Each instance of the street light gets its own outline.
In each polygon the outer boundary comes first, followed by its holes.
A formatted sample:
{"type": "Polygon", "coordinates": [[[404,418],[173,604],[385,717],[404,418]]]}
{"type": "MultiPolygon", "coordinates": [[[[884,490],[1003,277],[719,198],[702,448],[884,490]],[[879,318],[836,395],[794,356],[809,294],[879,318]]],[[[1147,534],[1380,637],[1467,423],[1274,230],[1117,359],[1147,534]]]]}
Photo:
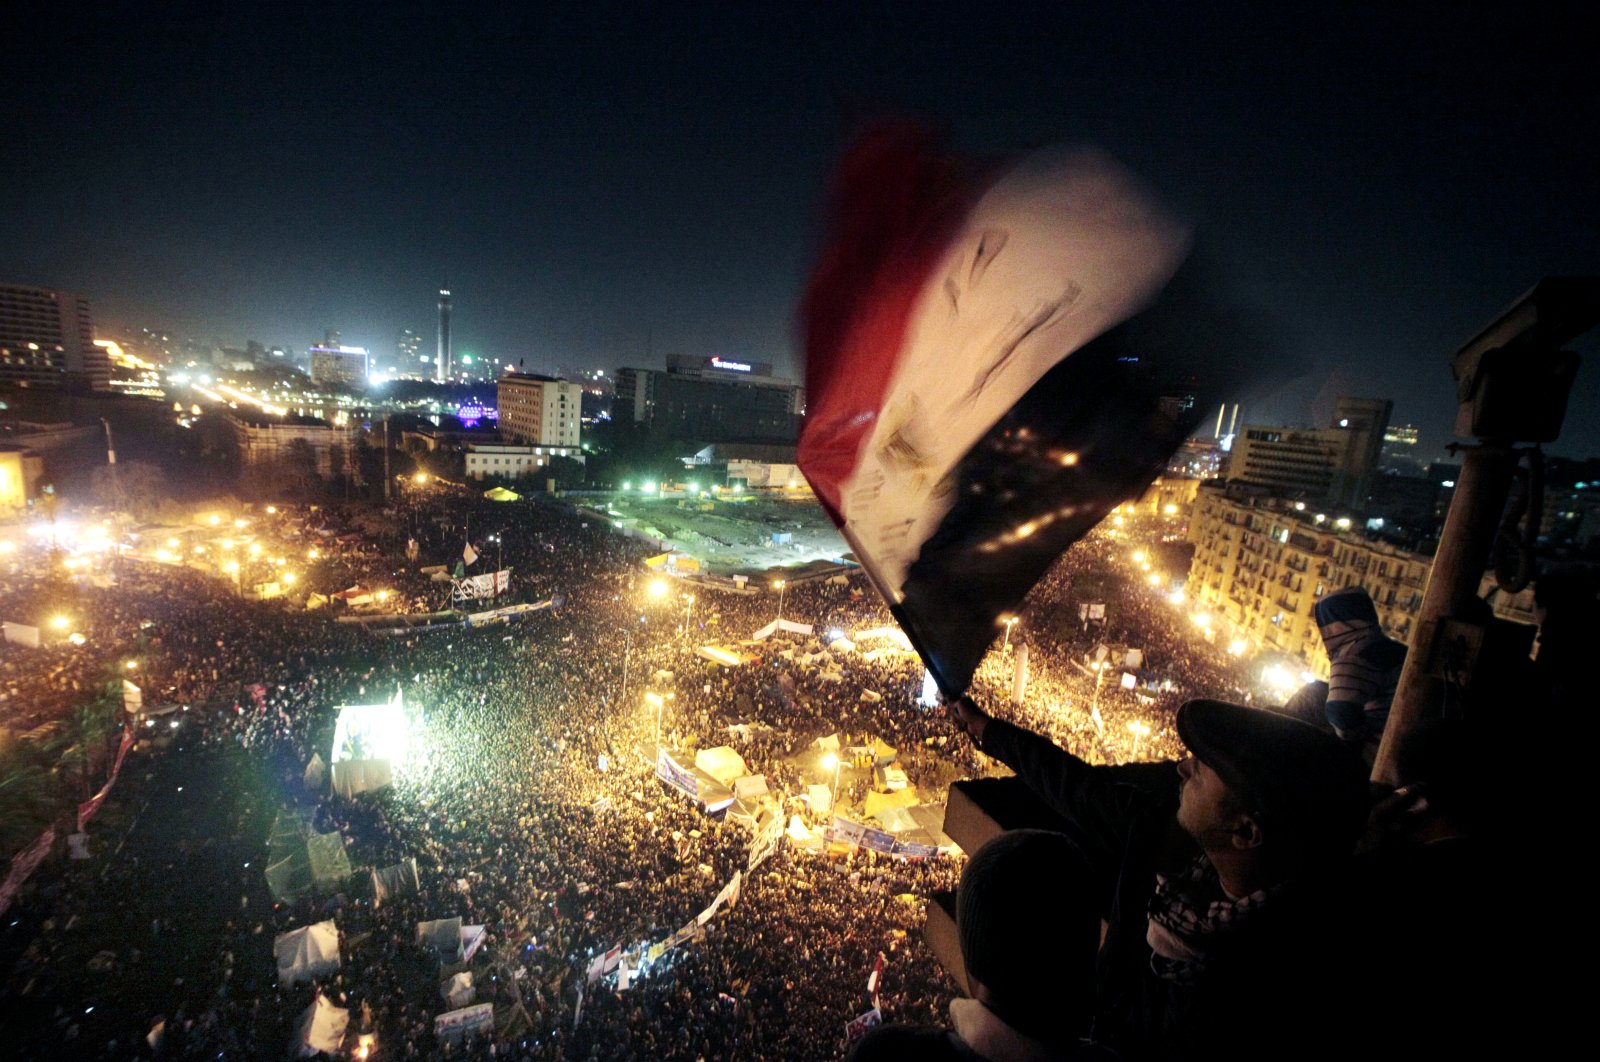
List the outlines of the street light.
{"type": "Polygon", "coordinates": [[[1097,715],[1099,699],[1104,678],[1105,672],[1111,665],[1108,661],[1098,661],[1091,665],[1096,674],[1096,678],[1091,707],[1091,715],[1097,715]]]}
{"type": "Polygon", "coordinates": [[[1128,729],[1134,734],[1134,742],[1130,759],[1137,760],[1138,756],[1140,739],[1150,734],[1151,730],[1147,724],[1141,721],[1136,720],[1128,722],[1128,729]]]}
{"type": "Polygon", "coordinates": [[[686,600],[686,609],[683,630],[684,637],[688,637],[690,627],[692,611],[692,607],[695,601],[695,595],[685,593],[681,596],[686,600]]]}
{"type": "Polygon", "coordinates": [[[619,703],[625,703],[626,699],[631,651],[632,627],[621,627],[619,628],[625,635],[625,644],[624,667],[622,678],[622,688],[619,703]]]}
{"type": "Polygon", "coordinates": [[[655,599],[663,599],[667,594],[669,589],[667,583],[662,579],[655,579],[647,586],[649,596],[655,599]]]}
{"type": "Polygon", "coordinates": [[[662,718],[665,702],[675,698],[675,694],[669,693],[664,697],[660,694],[648,691],[645,695],[647,702],[655,706],[656,712],[655,744],[658,757],[661,747],[661,734],[662,718]]]}
{"type": "Polygon", "coordinates": [[[784,596],[787,584],[786,580],[776,580],[772,585],[779,593],[779,600],[777,612],[777,618],[780,622],[782,618],[784,596]]]}
{"type": "Polygon", "coordinates": [[[821,765],[826,769],[833,769],[835,774],[830,801],[830,813],[836,813],[837,795],[842,767],[842,759],[834,753],[830,752],[825,754],[821,761],[821,765]]]}
{"type": "Polygon", "coordinates": [[[1004,652],[1008,650],[1009,646],[1009,637],[1013,627],[1018,621],[1020,617],[1014,616],[1003,617],[1001,620],[1005,628],[1002,650],[1004,652]]]}

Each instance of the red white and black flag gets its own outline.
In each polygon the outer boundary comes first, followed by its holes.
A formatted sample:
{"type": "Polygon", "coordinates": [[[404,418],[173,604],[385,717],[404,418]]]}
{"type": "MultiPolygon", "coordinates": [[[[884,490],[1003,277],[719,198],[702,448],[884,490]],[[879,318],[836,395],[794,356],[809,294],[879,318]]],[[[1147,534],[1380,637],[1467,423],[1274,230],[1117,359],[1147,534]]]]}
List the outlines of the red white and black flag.
{"type": "Polygon", "coordinates": [[[885,963],[885,953],[879,952],[867,981],[867,995],[874,1008],[879,1007],[879,995],[883,970],[885,963]]]}
{"type": "Polygon", "coordinates": [[[987,168],[942,153],[922,130],[895,128],[865,136],[846,156],[832,194],[829,236],[800,310],[806,350],[807,409],[797,460],[818,496],[947,696],[961,694],[999,627],[1056,557],[1114,508],[1146,487],[1197,423],[1212,394],[1228,393],[1254,352],[1199,280],[1188,228],[1122,166],[1097,149],[1053,149],[987,168]]]}

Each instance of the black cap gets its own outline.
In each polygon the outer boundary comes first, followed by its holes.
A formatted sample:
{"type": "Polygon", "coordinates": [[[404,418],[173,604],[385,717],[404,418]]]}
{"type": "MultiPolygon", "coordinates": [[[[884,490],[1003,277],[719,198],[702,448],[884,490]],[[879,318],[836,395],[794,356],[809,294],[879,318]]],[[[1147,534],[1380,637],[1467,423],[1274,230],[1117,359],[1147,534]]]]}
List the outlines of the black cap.
{"type": "Polygon", "coordinates": [[[1274,712],[1202,698],[1182,704],[1175,718],[1179,735],[1194,757],[1212,769],[1260,821],[1273,842],[1283,837],[1294,846],[1329,855],[1349,853],[1365,824],[1368,808],[1368,770],[1358,755],[1335,737],[1314,726],[1274,712]],[[1289,831],[1286,836],[1273,832],[1273,827],[1289,831]]]}

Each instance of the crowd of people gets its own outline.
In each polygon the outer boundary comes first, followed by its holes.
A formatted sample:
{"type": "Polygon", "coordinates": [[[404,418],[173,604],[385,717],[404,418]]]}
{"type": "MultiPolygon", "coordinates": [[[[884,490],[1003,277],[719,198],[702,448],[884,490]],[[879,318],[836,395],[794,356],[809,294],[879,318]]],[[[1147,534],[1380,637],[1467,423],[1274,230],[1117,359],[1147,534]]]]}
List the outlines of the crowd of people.
{"type": "MultiPolygon", "coordinates": [[[[919,935],[927,896],[956,886],[959,854],[912,862],[861,850],[785,851],[748,876],[739,899],[627,988],[585,981],[590,958],[614,946],[657,944],[703,909],[748,857],[748,829],[707,815],[653,776],[658,710],[662,744],[685,750],[732,744],[794,815],[807,812],[798,794],[818,777],[812,742],[823,735],[885,739],[926,799],[939,800],[948,781],[998,769],[923,700],[923,668],[913,654],[844,649],[824,634],[891,625],[886,608],[859,579],[790,584],[783,615],[815,629],[741,647],[749,662],[731,668],[696,656],[696,646],[744,642],[777,615],[775,594],[695,586],[696,602],[651,596],[643,546],[572,510],[541,502],[501,504],[438,487],[397,502],[379,527],[326,550],[305,588],[325,592],[359,582],[393,587],[404,610],[433,611],[441,600],[424,566],[454,566],[467,542],[513,570],[512,600],[564,602],[508,624],[388,632],[340,622],[330,611],[243,600],[231,584],[199,573],[126,563],[111,587],[72,587],[89,639],[84,653],[8,648],[2,658],[8,711],[40,719],[133,652],[150,700],[185,706],[172,733],[148,730],[117,801],[137,801],[156,785],[195,772],[236,793],[216,807],[227,833],[154,852],[104,838],[87,866],[47,870],[9,916],[16,959],[4,989],[29,1015],[14,1035],[38,1055],[70,1031],[84,1057],[277,1055],[294,1039],[297,1020],[318,992],[351,1014],[349,1043],[368,1033],[384,1058],[837,1058],[846,1046],[845,1025],[875,1004],[887,1021],[937,1021],[955,990],[919,935]],[[387,788],[346,800],[306,781],[313,755],[328,759],[337,705],[386,701],[398,690],[416,713],[412,757],[387,788]],[[417,922],[458,916],[489,934],[474,964],[477,1001],[495,1004],[496,1030],[454,1046],[435,1037],[439,967],[415,941],[417,922]],[[269,822],[284,808],[343,838],[356,873],[344,887],[275,903],[261,873],[269,822]],[[66,927],[93,909],[160,941],[189,933],[199,969],[157,971],[139,947],[120,950],[110,971],[86,975],[66,927]],[[307,986],[277,983],[271,951],[275,935],[332,916],[341,934],[342,969],[307,986]],[[378,903],[363,871],[415,858],[421,887],[378,903]],[[191,925],[184,913],[195,891],[226,896],[228,909],[191,925]],[[865,986],[880,953],[886,959],[874,1001],[865,986]],[[97,1014],[73,1006],[94,982],[97,1014]]],[[[1190,696],[1233,694],[1245,681],[1235,661],[1186,635],[1181,616],[1126,566],[1125,544],[1099,532],[1072,549],[1029,598],[1019,624],[975,676],[973,696],[1095,764],[1178,757],[1175,707],[1190,696]],[[1132,690],[1091,667],[1098,646],[1144,651],[1132,690]],[[1015,658],[1028,646],[1028,693],[1013,705],[1015,658]],[[1079,604],[1106,603],[1105,619],[1082,622],[1079,604]]],[[[350,535],[338,513],[280,514],[286,535],[316,525],[350,535]]],[[[55,578],[13,571],[11,589],[24,596],[63,593],[55,578]]],[[[871,780],[858,773],[837,794],[842,813],[853,815],[871,780]]]]}

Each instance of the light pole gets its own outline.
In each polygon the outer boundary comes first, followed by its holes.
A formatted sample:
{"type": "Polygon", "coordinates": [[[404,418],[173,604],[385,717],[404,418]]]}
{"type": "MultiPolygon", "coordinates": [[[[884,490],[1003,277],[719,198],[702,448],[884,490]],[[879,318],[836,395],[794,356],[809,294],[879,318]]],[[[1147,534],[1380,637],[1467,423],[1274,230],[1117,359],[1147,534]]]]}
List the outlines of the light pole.
{"type": "Polygon", "coordinates": [[[1093,666],[1096,672],[1096,680],[1092,702],[1091,713],[1097,712],[1100,693],[1103,682],[1105,670],[1109,664],[1104,661],[1098,661],[1093,666]]]}
{"type": "Polygon", "coordinates": [[[658,758],[661,748],[661,734],[662,718],[665,702],[676,695],[668,693],[665,697],[652,691],[645,694],[647,702],[655,706],[656,710],[655,745],[658,758]]]}
{"type": "Polygon", "coordinates": [[[1139,745],[1141,738],[1150,734],[1150,727],[1142,721],[1135,720],[1128,723],[1128,728],[1134,735],[1133,747],[1130,760],[1138,760],[1139,745]]]}
{"type": "Polygon", "coordinates": [[[835,774],[830,801],[830,814],[836,814],[837,795],[842,767],[842,759],[834,753],[830,752],[825,754],[821,762],[825,769],[832,768],[835,774]]]}
{"type": "Polygon", "coordinates": [[[628,678],[629,674],[629,664],[631,653],[632,627],[621,627],[619,628],[625,635],[625,644],[624,667],[622,678],[622,688],[619,703],[625,704],[626,700],[628,678]]]}
{"type": "Polygon", "coordinates": [[[777,618],[780,622],[782,618],[784,594],[788,583],[784,580],[777,580],[771,585],[779,591],[779,600],[777,612],[777,618]]]}
{"type": "Polygon", "coordinates": [[[1003,653],[1007,651],[1009,647],[1009,637],[1013,627],[1018,621],[1020,617],[1014,616],[1009,616],[1002,620],[1005,630],[1002,649],[1003,653]]]}
{"type": "Polygon", "coordinates": [[[694,595],[685,593],[681,596],[685,599],[686,605],[685,619],[683,626],[683,634],[685,638],[689,637],[692,608],[695,601],[694,595]]]}

